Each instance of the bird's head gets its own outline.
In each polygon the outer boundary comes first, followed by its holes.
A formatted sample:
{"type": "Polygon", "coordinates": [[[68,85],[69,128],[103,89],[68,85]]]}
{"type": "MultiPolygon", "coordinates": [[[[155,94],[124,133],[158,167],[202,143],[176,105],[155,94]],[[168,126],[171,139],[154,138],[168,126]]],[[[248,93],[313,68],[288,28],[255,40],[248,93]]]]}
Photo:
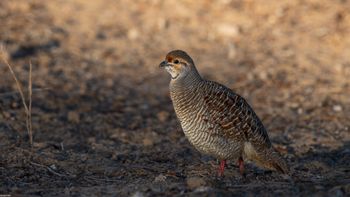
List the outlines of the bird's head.
{"type": "Polygon", "coordinates": [[[167,72],[171,75],[172,80],[178,80],[185,77],[190,73],[194,71],[196,72],[196,67],[195,69],[194,63],[191,57],[185,52],[181,50],[176,50],[169,52],[166,56],[164,61],[160,63],[159,67],[164,68],[165,68],[167,72]]]}

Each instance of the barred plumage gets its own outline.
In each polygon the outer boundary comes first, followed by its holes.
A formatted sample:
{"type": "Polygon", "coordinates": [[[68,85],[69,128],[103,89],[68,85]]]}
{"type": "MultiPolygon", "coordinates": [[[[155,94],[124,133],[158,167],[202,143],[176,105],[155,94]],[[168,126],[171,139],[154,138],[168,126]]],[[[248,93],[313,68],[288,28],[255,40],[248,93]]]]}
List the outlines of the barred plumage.
{"type": "Polygon", "coordinates": [[[273,149],[266,130],[258,117],[246,101],[240,96],[228,88],[215,82],[205,80],[201,77],[196,69],[192,59],[183,51],[177,50],[168,53],[165,61],[161,63],[160,67],[165,67],[172,77],[170,84],[170,93],[176,114],[187,138],[194,147],[201,152],[215,157],[223,161],[220,168],[220,172],[223,173],[226,158],[227,159],[238,159],[240,167],[241,173],[243,173],[243,159],[253,160],[259,166],[284,173],[288,173],[289,169],[286,163],[278,153],[273,149]]]}

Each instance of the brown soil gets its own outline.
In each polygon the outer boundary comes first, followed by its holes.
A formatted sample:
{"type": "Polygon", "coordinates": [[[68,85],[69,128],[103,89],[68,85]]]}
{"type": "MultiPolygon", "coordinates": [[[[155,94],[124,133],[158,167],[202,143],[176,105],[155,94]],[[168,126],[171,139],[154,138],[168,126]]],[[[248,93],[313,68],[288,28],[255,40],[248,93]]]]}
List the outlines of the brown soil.
{"type": "Polygon", "coordinates": [[[312,194],[324,196],[345,196],[350,194],[350,10],[350,2],[346,0],[322,1],[317,0],[301,1],[244,1],[234,0],[206,1],[172,0],[126,1],[103,0],[97,1],[74,0],[36,1],[32,0],[0,1],[0,40],[7,51],[6,55],[23,85],[27,86],[29,60],[33,65],[33,119],[34,147],[30,149],[25,123],[25,113],[13,79],[6,65],[0,63],[0,194],[35,196],[204,196],[249,196],[253,195],[274,196],[308,196],[312,194]],[[276,148],[285,156],[293,171],[290,177],[263,170],[248,164],[246,178],[240,177],[235,161],[230,161],[224,178],[215,178],[217,163],[215,159],[199,154],[186,140],[174,113],[168,91],[169,76],[157,66],[169,50],[183,49],[193,57],[203,77],[225,84],[246,98],[263,121],[276,148]]]}

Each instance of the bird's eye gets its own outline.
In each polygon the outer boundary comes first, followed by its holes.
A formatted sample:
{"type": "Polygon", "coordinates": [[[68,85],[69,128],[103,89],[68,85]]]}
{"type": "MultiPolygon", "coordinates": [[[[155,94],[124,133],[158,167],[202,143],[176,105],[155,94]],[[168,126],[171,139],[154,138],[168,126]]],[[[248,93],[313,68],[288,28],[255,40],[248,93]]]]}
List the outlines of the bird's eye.
{"type": "Polygon", "coordinates": [[[174,63],[177,64],[179,63],[179,60],[174,60],[174,63]]]}

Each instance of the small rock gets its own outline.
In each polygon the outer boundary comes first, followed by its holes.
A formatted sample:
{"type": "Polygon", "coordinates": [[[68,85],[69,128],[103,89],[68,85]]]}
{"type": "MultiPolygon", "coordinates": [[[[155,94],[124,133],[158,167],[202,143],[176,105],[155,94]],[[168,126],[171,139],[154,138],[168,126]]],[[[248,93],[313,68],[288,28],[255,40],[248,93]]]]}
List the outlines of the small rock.
{"type": "Polygon", "coordinates": [[[130,40],[134,40],[139,37],[139,31],[138,33],[137,29],[130,29],[127,34],[127,36],[130,40]]]}
{"type": "Polygon", "coordinates": [[[232,0],[221,0],[217,1],[217,2],[223,5],[226,5],[232,2],[232,0]]]}
{"type": "Polygon", "coordinates": [[[154,182],[165,182],[166,178],[167,177],[162,174],[161,174],[156,177],[155,178],[154,182]]]}
{"type": "Polygon", "coordinates": [[[345,196],[343,191],[342,190],[341,186],[337,186],[335,187],[334,187],[330,190],[329,190],[328,194],[329,192],[330,196],[337,197],[341,197],[345,196]]]}
{"type": "Polygon", "coordinates": [[[150,132],[148,133],[143,137],[142,142],[144,146],[152,146],[156,143],[159,142],[159,138],[156,132],[150,132]]]}
{"type": "Polygon", "coordinates": [[[144,194],[139,191],[135,192],[132,196],[133,197],[144,197],[144,194]]]}
{"type": "Polygon", "coordinates": [[[48,146],[48,144],[47,143],[39,142],[33,142],[33,146],[36,148],[43,148],[48,146]]]}
{"type": "Polygon", "coordinates": [[[282,196],[284,193],[285,192],[281,189],[278,189],[274,190],[274,195],[278,196],[282,196]]]}
{"type": "Polygon", "coordinates": [[[258,73],[258,77],[262,80],[267,80],[268,76],[268,73],[264,71],[262,71],[258,73]]]}
{"type": "Polygon", "coordinates": [[[150,137],[145,137],[143,140],[144,147],[145,146],[152,146],[154,144],[154,140],[150,137]]]}
{"type": "MultiPolygon", "coordinates": [[[[341,153],[345,155],[346,154],[350,154],[350,148],[345,148],[341,153]]],[[[350,187],[350,184],[349,185],[350,187]]]]}
{"type": "Polygon", "coordinates": [[[293,108],[294,109],[298,108],[299,107],[299,103],[293,102],[289,103],[288,102],[289,107],[293,108]]]}
{"type": "Polygon", "coordinates": [[[297,112],[300,116],[303,112],[303,109],[302,108],[298,108],[297,112]]]}
{"type": "MultiPolygon", "coordinates": [[[[308,163],[304,165],[308,168],[312,170],[318,171],[320,172],[324,172],[330,170],[330,167],[323,163],[324,162],[316,161],[310,161],[312,162],[308,162],[308,163]]],[[[316,175],[315,177],[317,177],[316,175]]]]}
{"type": "Polygon", "coordinates": [[[16,187],[12,187],[11,189],[11,193],[19,193],[20,190],[21,192],[20,188],[19,188],[15,186],[16,187]]]}
{"type": "Polygon", "coordinates": [[[320,190],[324,190],[325,188],[325,187],[321,185],[317,185],[316,184],[315,189],[320,190]]]}
{"type": "Polygon", "coordinates": [[[51,164],[53,165],[50,165],[50,168],[53,170],[57,170],[57,168],[55,164],[51,164]]]}
{"type": "Polygon", "coordinates": [[[70,195],[70,189],[66,187],[64,190],[64,194],[68,196],[70,195]]]}
{"type": "Polygon", "coordinates": [[[2,42],[0,42],[0,57],[1,57],[6,60],[8,60],[10,56],[8,52],[5,47],[4,43],[2,42]]]}
{"type": "Polygon", "coordinates": [[[350,183],[346,185],[343,186],[345,187],[343,187],[346,194],[350,194],[350,183]]]}
{"type": "Polygon", "coordinates": [[[168,119],[169,115],[169,113],[165,111],[160,111],[157,115],[159,121],[164,122],[168,119]]]}
{"type": "Polygon", "coordinates": [[[164,29],[165,29],[169,26],[169,22],[164,18],[159,18],[161,19],[158,19],[157,23],[158,29],[161,29],[159,30],[164,29]]]}
{"type": "Polygon", "coordinates": [[[341,112],[342,110],[342,106],[338,105],[334,105],[333,107],[333,111],[337,112],[341,112]]]}
{"type": "Polygon", "coordinates": [[[161,174],[157,176],[153,182],[152,186],[151,187],[152,191],[157,192],[164,192],[166,188],[167,185],[166,180],[166,176],[165,176],[161,174]]]}
{"type": "Polygon", "coordinates": [[[204,179],[199,177],[191,177],[189,178],[188,178],[186,182],[187,182],[187,187],[188,185],[189,189],[195,189],[201,186],[204,186],[206,183],[204,179]]]}
{"type": "Polygon", "coordinates": [[[238,36],[239,32],[239,28],[235,25],[233,25],[225,23],[226,24],[222,24],[218,25],[217,29],[216,29],[218,34],[224,37],[230,37],[232,38],[238,36]]]}
{"type": "Polygon", "coordinates": [[[5,118],[3,119],[7,118],[5,119],[10,119],[11,118],[11,114],[5,111],[3,111],[1,115],[0,113],[0,117],[5,118]]]}
{"type": "Polygon", "coordinates": [[[237,52],[235,44],[231,43],[230,43],[228,47],[228,58],[232,60],[236,58],[237,52]]]}
{"type": "Polygon", "coordinates": [[[80,158],[82,162],[84,162],[88,160],[88,155],[86,154],[82,154],[80,158]]]}
{"type": "Polygon", "coordinates": [[[68,111],[68,119],[70,122],[79,123],[80,119],[80,114],[74,111],[70,111],[69,113],[68,111]]]}
{"type": "Polygon", "coordinates": [[[194,192],[207,192],[211,190],[212,188],[204,186],[199,186],[201,187],[196,188],[194,192]]]}
{"type": "Polygon", "coordinates": [[[18,108],[19,104],[20,103],[14,102],[12,102],[11,105],[12,108],[18,108]]]}

